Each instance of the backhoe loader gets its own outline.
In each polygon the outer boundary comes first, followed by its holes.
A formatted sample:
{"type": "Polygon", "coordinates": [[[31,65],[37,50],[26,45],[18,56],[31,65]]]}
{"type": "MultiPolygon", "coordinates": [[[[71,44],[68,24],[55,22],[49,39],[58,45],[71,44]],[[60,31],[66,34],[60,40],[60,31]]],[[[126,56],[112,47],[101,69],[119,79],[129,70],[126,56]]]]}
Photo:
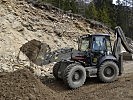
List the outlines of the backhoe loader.
{"type": "Polygon", "coordinates": [[[53,74],[56,79],[62,79],[66,85],[70,88],[74,89],[79,87],[83,85],[86,80],[86,77],[98,77],[101,82],[109,83],[115,81],[119,75],[120,76],[123,72],[123,57],[121,53],[121,45],[123,45],[123,46],[127,52],[132,53],[133,53],[133,48],[127,43],[126,38],[121,28],[119,26],[115,28],[115,34],[116,38],[115,41],[113,45],[111,44],[110,35],[108,34],[90,34],[84,35],[79,37],[78,44],[78,50],[73,52],[71,52],[71,56],[70,59],[65,59],[58,62],[54,65],[53,70],[53,74]]]}

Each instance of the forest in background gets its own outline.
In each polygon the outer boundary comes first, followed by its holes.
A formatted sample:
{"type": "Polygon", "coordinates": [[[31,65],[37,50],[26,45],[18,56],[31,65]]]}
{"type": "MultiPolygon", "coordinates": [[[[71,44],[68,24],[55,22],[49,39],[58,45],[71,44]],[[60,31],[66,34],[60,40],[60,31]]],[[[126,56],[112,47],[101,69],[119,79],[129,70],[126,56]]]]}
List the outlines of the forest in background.
{"type": "Polygon", "coordinates": [[[97,20],[95,21],[99,21],[107,25],[113,29],[114,29],[115,26],[121,26],[124,31],[128,37],[133,38],[132,31],[133,33],[133,8],[133,2],[129,2],[128,3],[128,5],[132,5],[132,6],[126,6],[127,1],[131,1],[132,0],[122,0],[124,1],[117,0],[117,5],[113,4],[112,5],[113,0],[88,0],[93,2],[82,2],[85,0],[41,0],[41,1],[52,4],[52,5],[61,9],[65,11],[68,11],[77,14],[79,14],[87,18],[97,20]]]}

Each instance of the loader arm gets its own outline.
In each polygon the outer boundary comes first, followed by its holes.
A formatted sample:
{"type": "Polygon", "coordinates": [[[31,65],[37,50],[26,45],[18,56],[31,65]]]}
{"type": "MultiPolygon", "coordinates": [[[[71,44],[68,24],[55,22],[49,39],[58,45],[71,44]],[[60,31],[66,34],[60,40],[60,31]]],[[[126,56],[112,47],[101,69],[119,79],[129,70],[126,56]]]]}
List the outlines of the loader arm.
{"type": "MultiPolygon", "coordinates": [[[[40,66],[49,64],[53,62],[57,62],[62,60],[63,59],[69,59],[71,58],[72,48],[63,48],[52,51],[51,50],[48,44],[47,43],[43,43],[40,41],[34,39],[30,41],[29,41],[22,45],[22,47],[20,47],[20,51],[28,57],[29,60],[33,63],[40,66]]],[[[20,52],[19,51],[18,58],[17,56],[18,60],[22,59],[19,57],[20,52]]]]}

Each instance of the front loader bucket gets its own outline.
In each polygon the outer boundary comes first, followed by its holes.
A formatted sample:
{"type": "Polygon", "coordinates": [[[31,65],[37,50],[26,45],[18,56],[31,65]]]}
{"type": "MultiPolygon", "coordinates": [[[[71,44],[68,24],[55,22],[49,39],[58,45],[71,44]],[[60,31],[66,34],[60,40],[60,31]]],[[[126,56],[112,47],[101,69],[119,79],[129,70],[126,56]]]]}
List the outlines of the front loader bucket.
{"type": "Polygon", "coordinates": [[[33,39],[35,40],[28,41],[27,43],[23,44],[21,48],[20,47],[20,51],[28,57],[30,61],[31,61],[35,64],[40,66],[48,64],[53,62],[57,62],[62,60],[63,59],[69,59],[71,57],[72,49],[73,48],[64,48],[53,51],[52,52],[48,44],[40,42],[40,41],[33,39]]]}
{"type": "Polygon", "coordinates": [[[26,55],[29,59],[31,61],[35,64],[37,65],[41,65],[39,66],[43,65],[44,61],[44,59],[46,56],[45,55],[51,51],[49,47],[50,46],[45,43],[43,43],[39,41],[34,39],[35,40],[28,41],[27,43],[23,44],[21,48],[20,47],[20,51],[26,55]]]}

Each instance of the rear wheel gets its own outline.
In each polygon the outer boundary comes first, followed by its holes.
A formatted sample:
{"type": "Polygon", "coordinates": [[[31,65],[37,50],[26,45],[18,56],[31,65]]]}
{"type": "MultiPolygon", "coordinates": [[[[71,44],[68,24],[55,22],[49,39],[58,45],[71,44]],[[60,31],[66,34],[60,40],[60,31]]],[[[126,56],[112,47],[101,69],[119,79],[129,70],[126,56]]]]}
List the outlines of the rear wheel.
{"type": "Polygon", "coordinates": [[[112,61],[107,61],[103,63],[102,63],[98,71],[98,76],[100,80],[100,81],[108,83],[106,82],[112,82],[116,80],[118,76],[119,72],[119,69],[116,63],[112,61]]]}
{"type": "Polygon", "coordinates": [[[86,73],[85,69],[82,65],[76,64],[72,64],[70,65],[65,69],[63,77],[64,83],[69,87],[73,89],[77,88],[83,85],[86,79],[86,73]]]}
{"type": "Polygon", "coordinates": [[[60,79],[58,76],[58,71],[60,67],[60,62],[58,62],[54,65],[53,70],[53,75],[56,79],[60,79]]]}

